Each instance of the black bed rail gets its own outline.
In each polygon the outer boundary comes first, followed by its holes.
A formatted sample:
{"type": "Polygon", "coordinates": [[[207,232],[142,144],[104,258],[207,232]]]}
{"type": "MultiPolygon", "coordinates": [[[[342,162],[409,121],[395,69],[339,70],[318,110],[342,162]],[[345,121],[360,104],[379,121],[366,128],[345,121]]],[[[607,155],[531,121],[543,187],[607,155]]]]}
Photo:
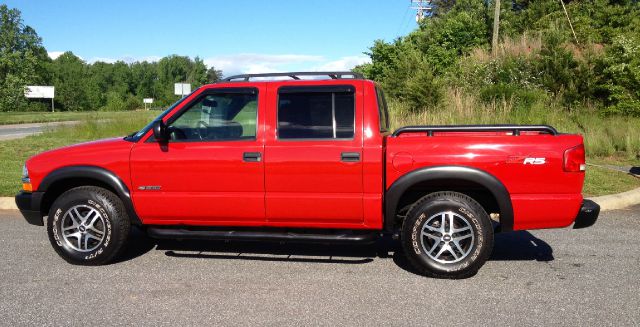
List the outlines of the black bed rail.
{"type": "Polygon", "coordinates": [[[224,78],[222,81],[226,82],[237,81],[248,81],[253,78],[259,78],[282,77],[288,77],[294,80],[301,80],[300,76],[326,76],[332,79],[364,79],[364,76],[362,74],[353,72],[345,71],[337,72],[298,72],[276,73],[248,74],[236,75],[224,78]]]}
{"type": "Polygon", "coordinates": [[[554,135],[559,135],[556,129],[547,125],[443,125],[441,126],[408,126],[400,128],[391,135],[394,137],[404,133],[415,132],[426,132],[428,136],[433,136],[433,132],[500,132],[498,131],[512,132],[512,135],[517,136],[523,131],[537,131],[554,135]]]}

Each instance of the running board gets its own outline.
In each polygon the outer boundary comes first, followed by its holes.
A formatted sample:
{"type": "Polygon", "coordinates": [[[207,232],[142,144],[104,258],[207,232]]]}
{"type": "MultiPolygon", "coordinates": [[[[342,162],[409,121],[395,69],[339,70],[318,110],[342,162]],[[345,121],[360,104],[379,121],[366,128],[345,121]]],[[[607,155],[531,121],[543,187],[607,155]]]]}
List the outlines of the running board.
{"type": "Polygon", "coordinates": [[[295,232],[283,230],[224,230],[193,228],[176,228],[158,227],[154,226],[147,228],[147,232],[150,237],[160,239],[185,239],[208,240],[232,240],[255,241],[266,241],[306,243],[371,243],[375,242],[378,236],[378,232],[352,232],[338,231],[330,233],[295,232]]]}

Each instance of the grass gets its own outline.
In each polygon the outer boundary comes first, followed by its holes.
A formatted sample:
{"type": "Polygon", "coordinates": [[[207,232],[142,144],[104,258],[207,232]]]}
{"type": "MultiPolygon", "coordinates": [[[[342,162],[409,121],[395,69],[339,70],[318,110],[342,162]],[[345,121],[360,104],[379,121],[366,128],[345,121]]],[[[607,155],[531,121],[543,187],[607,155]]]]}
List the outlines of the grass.
{"type": "Polygon", "coordinates": [[[13,196],[19,191],[22,166],[29,157],[41,152],[67,145],[103,138],[126,135],[141,128],[159,113],[141,111],[136,112],[111,113],[109,120],[104,121],[105,116],[97,113],[87,114],[79,125],[61,127],[49,130],[41,134],[19,139],[0,142],[0,164],[3,168],[0,172],[0,196],[13,196]]]}
{"type": "MultiPolygon", "coordinates": [[[[581,116],[576,113],[560,115],[547,112],[515,113],[508,101],[491,105],[482,105],[472,98],[457,94],[452,94],[450,103],[444,105],[438,110],[431,110],[417,114],[411,112],[401,104],[390,101],[392,124],[395,129],[404,125],[429,124],[448,124],[543,123],[555,126],[561,131],[579,133],[585,135],[589,163],[615,165],[639,165],[638,156],[640,152],[640,118],[603,118],[595,116],[581,116]]],[[[97,122],[108,117],[101,113],[85,113],[81,124],[53,129],[41,134],[21,139],[0,142],[0,164],[3,168],[0,172],[0,196],[12,196],[19,190],[21,169],[25,160],[29,157],[43,151],[75,143],[109,137],[122,136],[139,129],[150,121],[158,112],[136,112],[110,113],[107,121],[97,122]]],[[[601,195],[621,192],[640,186],[640,179],[618,172],[590,166],[586,174],[584,193],[588,195],[601,195]]]]}
{"type": "MultiPolygon", "coordinates": [[[[599,167],[592,166],[588,166],[586,173],[583,194],[590,196],[619,193],[640,187],[640,178],[632,176],[628,174],[599,167]]],[[[621,158],[592,158],[587,161],[590,163],[601,165],[612,165],[623,166],[638,165],[637,161],[634,162],[620,159],[621,158]]]]}
{"type": "Polygon", "coordinates": [[[408,125],[484,124],[544,124],[553,126],[560,132],[583,134],[587,155],[591,158],[600,158],[617,157],[629,161],[635,160],[637,165],[640,158],[640,117],[602,117],[593,111],[586,108],[582,110],[568,111],[561,107],[552,99],[540,100],[532,105],[530,109],[519,108],[511,101],[505,100],[487,104],[470,95],[456,89],[448,89],[446,94],[444,103],[435,108],[429,108],[416,114],[405,104],[394,101],[389,101],[389,108],[392,121],[392,128],[408,125]]]}
{"type": "MultiPolygon", "coordinates": [[[[65,121],[75,121],[99,118],[97,119],[106,119],[122,117],[130,113],[131,112],[99,112],[95,111],[91,112],[70,112],[67,111],[63,112],[0,112],[0,125],[15,124],[52,122],[65,121]]],[[[157,115],[159,111],[154,111],[155,115],[157,115]]]]}

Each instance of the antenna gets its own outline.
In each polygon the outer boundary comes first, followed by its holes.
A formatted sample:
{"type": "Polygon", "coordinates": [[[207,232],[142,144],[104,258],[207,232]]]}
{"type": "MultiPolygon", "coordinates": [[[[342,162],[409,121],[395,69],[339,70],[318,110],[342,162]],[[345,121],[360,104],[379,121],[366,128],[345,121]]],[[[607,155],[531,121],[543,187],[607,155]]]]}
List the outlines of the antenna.
{"type": "Polygon", "coordinates": [[[409,8],[416,10],[416,22],[419,22],[425,18],[430,17],[431,17],[433,13],[433,9],[432,0],[411,0],[411,7],[409,8]]]}

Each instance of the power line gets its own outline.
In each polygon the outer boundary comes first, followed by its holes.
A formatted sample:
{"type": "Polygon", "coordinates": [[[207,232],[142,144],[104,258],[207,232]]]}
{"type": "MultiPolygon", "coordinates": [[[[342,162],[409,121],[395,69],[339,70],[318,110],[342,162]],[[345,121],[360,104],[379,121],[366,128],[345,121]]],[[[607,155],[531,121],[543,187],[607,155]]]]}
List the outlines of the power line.
{"type": "Polygon", "coordinates": [[[400,22],[400,24],[395,34],[395,36],[400,36],[400,34],[403,30],[404,32],[404,27],[406,26],[407,14],[409,13],[410,7],[407,7],[404,13],[400,22]]]}

